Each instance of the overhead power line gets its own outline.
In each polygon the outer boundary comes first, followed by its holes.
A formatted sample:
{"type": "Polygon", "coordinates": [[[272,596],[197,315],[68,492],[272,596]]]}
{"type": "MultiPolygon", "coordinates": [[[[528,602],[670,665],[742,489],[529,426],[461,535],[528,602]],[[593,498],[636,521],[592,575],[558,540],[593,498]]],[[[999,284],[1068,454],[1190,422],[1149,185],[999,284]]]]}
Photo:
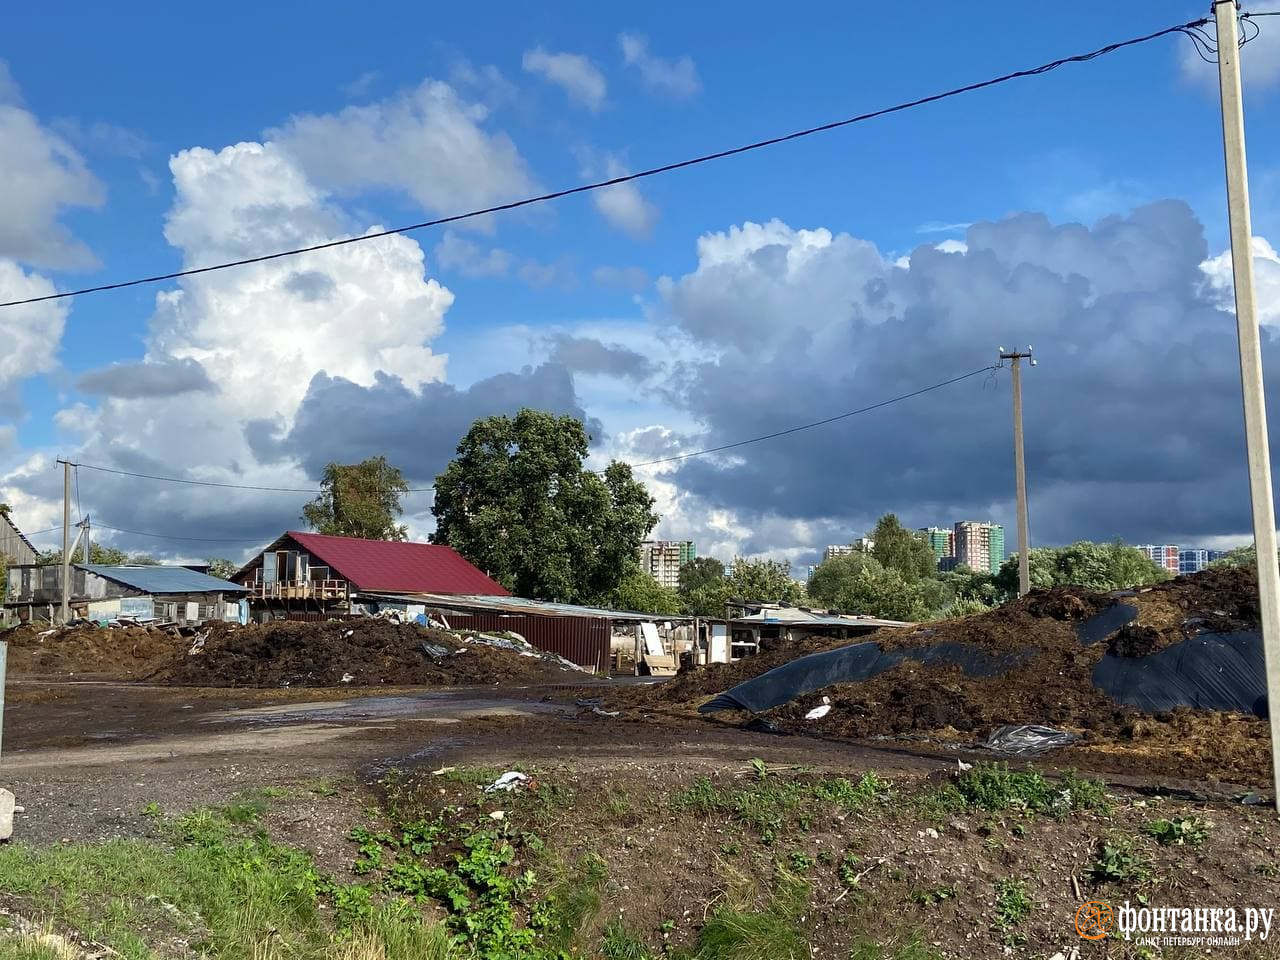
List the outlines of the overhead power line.
{"type": "Polygon", "coordinates": [[[719,452],[804,431],[859,415],[933,391],[987,372],[999,369],[1000,365],[988,365],[968,373],[904,394],[851,411],[760,436],[699,450],[631,465],[634,468],[663,464],[719,452]]]}
{"type": "MultiPolygon", "coordinates": [[[[665,458],[631,464],[633,468],[650,466],[692,458],[769,440],[843,420],[912,398],[999,368],[999,365],[988,365],[965,374],[955,377],[851,411],[755,437],[665,458]]],[[[318,488],[294,488],[227,483],[148,474],[95,465],[81,462],[75,465],[85,469],[125,477],[177,484],[263,492],[299,493],[313,496],[321,492],[318,488]]],[[[410,488],[409,493],[426,492],[433,488],[410,488]]],[[[115,529],[96,522],[95,527],[101,529],[115,529]]],[[[137,531],[118,531],[133,533],[137,531]]]]}
{"type": "Polygon", "coordinates": [[[857,115],[727,149],[653,167],[634,173],[597,181],[458,214],[287,250],[199,267],[0,303],[0,307],[12,307],[149,284],[280,259],[454,223],[623,184],[801,139],[1020,79],[1044,74],[1068,64],[1087,62],[1122,49],[1149,42],[1176,33],[1183,33],[1193,37],[1192,31],[1211,22],[1209,18],[1200,18],[1137,37],[1108,44],[1090,52],[1057,59],[1035,67],[1016,71],[857,115]]]}

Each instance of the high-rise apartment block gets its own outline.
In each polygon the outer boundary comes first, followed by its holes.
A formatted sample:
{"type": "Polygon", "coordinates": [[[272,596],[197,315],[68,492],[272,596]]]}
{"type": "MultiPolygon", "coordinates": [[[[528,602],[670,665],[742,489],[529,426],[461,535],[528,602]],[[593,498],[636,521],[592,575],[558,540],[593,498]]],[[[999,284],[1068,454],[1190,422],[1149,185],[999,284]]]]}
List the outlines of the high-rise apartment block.
{"type": "Polygon", "coordinates": [[[1180,573],[1180,553],[1178,545],[1166,545],[1140,544],[1135,546],[1156,564],[1161,566],[1175,576],[1180,573]]]}
{"type": "Polygon", "coordinates": [[[679,578],[681,567],[696,558],[694,541],[645,541],[640,544],[640,558],[641,568],[652,575],[660,585],[674,589],[679,587],[679,578]]]}
{"type": "Polygon", "coordinates": [[[1179,573],[1185,575],[1199,572],[1207,568],[1209,564],[1223,556],[1225,551],[1194,548],[1179,550],[1179,573]]]}
{"type": "Polygon", "coordinates": [[[955,556],[955,531],[943,528],[930,527],[921,528],[920,532],[930,545],[939,564],[946,558],[955,556]]]}
{"type": "Polygon", "coordinates": [[[1005,548],[1004,527],[995,523],[972,521],[962,521],[954,524],[954,555],[958,564],[963,564],[975,571],[997,573],[1005,558],[1005,548]]]}

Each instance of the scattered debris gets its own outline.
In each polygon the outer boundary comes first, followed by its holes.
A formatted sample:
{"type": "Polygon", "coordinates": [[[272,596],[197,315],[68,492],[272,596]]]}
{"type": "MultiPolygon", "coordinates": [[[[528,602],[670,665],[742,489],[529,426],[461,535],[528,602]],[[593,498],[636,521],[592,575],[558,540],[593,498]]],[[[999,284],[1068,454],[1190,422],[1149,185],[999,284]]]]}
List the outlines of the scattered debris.
{"type": "Polygon", "coordinates": [[[494,782],[485,788],[486,793],[502,791],[510,792],[527,786],[530,782],[530,778],[524,773],[517,771],[510,771],[497,778],[494,782]]]}
{"type": "Polygon", "coordinates": [[[598,706],[593,706],[591,712],[595,715],[611,718],[615,718],[622,715],[622,711],[617,710],[613,711],[608,711],[604,710],[598,706]]]}
{"type": "Polygon", "coordinates": [[[810,710],[805,714],[804,719],[812,721],[820,719],[826,716],[831,710],[831,702],[829,697],[824,696],[820,705],[810,710]]]}
{"type": "Polygon", "coordinates": [[[489,813],[488,816],[491,820],[500,821],[505,820],[505,811],[501,810],[494,810],[489,813]]]}
{"type": "Polygon", "coordinates": [[[453,772],[457,769],[456,766],[446,766],[433,771],[432,772],[432,776],[441,776],[453,772]]]}
{"type": "Polygon", "coordinates": [[[0,841],[7,841],[13,834],[13,817],[18,808],[15,801],[15,795],[9,790],[0,788],[0,841]]]}
{"type": "Polygon", "coordinates": [[[1019,756],[1036,756],[1056,748],[1068,746],[1078,741],[1079,737],[1069,731],[1033,724],[1004,725],[993,731],[982,745],[987,749],[1001,753],[1019,756]]]}
{"type": "Polygon", "coordinates": [[[349,684],[356,678],[352,673],[346,672],[340,679],[340,683],[349,684]]]}

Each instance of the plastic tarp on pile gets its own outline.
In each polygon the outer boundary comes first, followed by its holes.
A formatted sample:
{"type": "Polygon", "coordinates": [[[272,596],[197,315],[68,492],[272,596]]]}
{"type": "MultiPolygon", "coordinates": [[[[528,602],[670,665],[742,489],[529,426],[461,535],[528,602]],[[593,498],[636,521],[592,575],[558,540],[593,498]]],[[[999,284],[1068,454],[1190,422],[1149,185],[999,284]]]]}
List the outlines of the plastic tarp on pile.
{"type": "Polygon", "coordinates": [[[1037,647],[994,657],[976,645],[960,643],[941,643],[919,648],[885,651],[876,643],[868,641],[799,658],[736,686],[698,708],[700,713],[736,709],[759,713],[787,702],[803,694],[835,684],[867,680],[908,660],[930,665],[958,665],[967,675],[988,677],[1001,674],[1038,653],[1037,647]]]}
{"type": "Polygon", "coordinates": [[[1201,634],[1143,657],[1127,658],[1108,654],[1098,663],[1093,675],[1093,682],[1115,700],[1149,713],[1165,711],[1181,706],[1202,709],[1235,711],[1267,717],[1264,655],[1260,633],[1243,631],[1226,634],[1201,634]]]}

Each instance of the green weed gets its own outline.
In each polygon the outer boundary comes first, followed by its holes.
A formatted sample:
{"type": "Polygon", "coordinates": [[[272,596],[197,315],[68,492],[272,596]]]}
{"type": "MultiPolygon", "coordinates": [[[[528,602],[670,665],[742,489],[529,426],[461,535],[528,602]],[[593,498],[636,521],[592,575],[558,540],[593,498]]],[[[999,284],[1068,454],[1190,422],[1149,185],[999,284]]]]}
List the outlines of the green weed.
{"type": "Polygon", "coordinates": [[[1151,862],[1136,846],[1132,839],[1117,834],[1099,841],[1094,861],[1086,868],[1086,875],[1095,885],[1114,884],[1134,886],[1144,883],[1151,878],[1151,862]]]}
{"type": "Polygon", "coordinates": [[[1034,903],[1023,881],[1009,878],[996,882],[995,924],[998,928],[1004,930],[1021,923],[1029,917],[1034,908],[1034,903]]]}
{"type": "Polygon", "coordinates": [[[914,888],[908,894],[908,900],[917,904],[927,906],[940,904],[946,900],[955,898],[958,892],[955,886],[941,886],[934,888],[914,888]]]}
{"type": "Polygon", "coordinates": [[[1158,819],[1147,824],[1144,831],[1162,845],[1181,845],[1201,846],[1208,837],[1214,825],[1211,821],[1197,816],[1191,816],[1174,820],[1158,819]]]}
{"type": "Polygon", "coordinates": [[[752,910],[740,904],[723,903],[714,909],[701,929],[693,954],[694,960],[809,960],[810,946],[797,922],[807,903],[809,887],[793,875],[780,870],[774,899],[764,909],[752,910]]]}

